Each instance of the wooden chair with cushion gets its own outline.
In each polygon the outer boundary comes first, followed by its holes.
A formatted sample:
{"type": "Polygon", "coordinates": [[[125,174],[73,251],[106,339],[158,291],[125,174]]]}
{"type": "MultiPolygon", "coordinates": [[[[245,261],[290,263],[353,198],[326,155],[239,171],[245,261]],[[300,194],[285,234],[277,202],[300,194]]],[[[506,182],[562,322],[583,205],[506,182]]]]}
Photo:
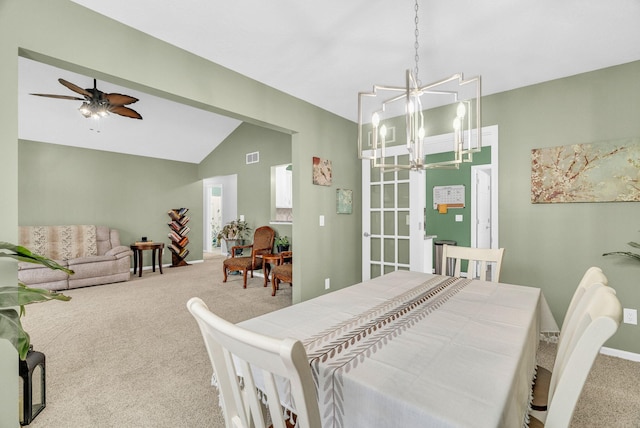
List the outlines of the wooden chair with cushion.
{"type": "MultiPolygon", "coordinates": [[[[584,274],[573,295],[564,318],[558,342],[556,358],[565,354],[568,341],[566,339],[567,336],[571,336],[576,327],[576,320],[574,316],[583,299],[587,298],[595,291],[588,292],[594,285],[599,284],[604,286],[608,286],[608,279],[600,268],[596,267],[590,267],[584,274]]],[[[547,411],[549,400],[549,389],[551,380],[552,372],[544,367],[537,366],[536,377],[533,387],[532,409],[540,411],[547,411]]]]}
{"type": "Polygon", "coordinates": [[[531,410],[529,428],[564,428],[569,427],[575,407],[587,377],[595,359],[604,343],[617,331],[622,319],[622,307],[612,288],[601,284],[595,284],[585,294],[576,307],[571,323],[572,330],[567,332],[565,339],[567,343],[566,352],[556,357],[549,387],[549,407],[547,412],[531,410]]]}
{"type": "Polygon", "coordinates": [[[498,282],[500,274],[504,248],[496,249],[489,249],[454,246],[445,244],[443,247],[441,272],[445,275],[460,277],[462,273],[461,270],[462,260],[468,260],[467,278],[477,278],[484,281],[489,281],[498,282]],[[448,272],[449,259],[455,260],[455,263],[453,272],[448,272]]]}
{"type": "Polygon", "coordinates": [[[289,338],[277,339],[244,329],[225,320],[212,313],[201,299],[194,297],[188,301],[187,307],[198,323],[216,378],[227,428],[266,427],[263,402],[264,397],[274,428],[282,428],[293,425],[288,420],[295,419],[296,427],[305,428],[317,428],[321,427],[317,394],[305,349],[300,341],[289,338]],[[285,420],[282,401],[295,404],[295,414],[285,420]],[[283,379],[289,383],[286,387],[282,384],[283,379]]]}
{"type": "Polygon", "coordinates": [[[228,272],[235,271],[243,271],[243,288],[247,288],[247,273],[251,271],[251,278],[253,278],[253,271],[262,268],[263,262],[262,258],[257,256],[264,254],[268,254],[272,252],[275,235],[275,231],[270,226],[263,226],[256,229],[254,233],[253,243],[250,245],[235,246],[231,248],[231,257],[223,261],[223,282],[227,282],[228,272]],[[251,249],[251,254],[247,257],[236,257],[236,249],[251,249]]]}
{"type": "Polygon", "coordinates": [[[273,268],[272,275],[272,296],[275,296],[276,291],[279,287],[279,282],[284,282],[289,283],[292,287],[292,252],[288,251],[280,253],[281,259],[280,263],[273,268]]]}

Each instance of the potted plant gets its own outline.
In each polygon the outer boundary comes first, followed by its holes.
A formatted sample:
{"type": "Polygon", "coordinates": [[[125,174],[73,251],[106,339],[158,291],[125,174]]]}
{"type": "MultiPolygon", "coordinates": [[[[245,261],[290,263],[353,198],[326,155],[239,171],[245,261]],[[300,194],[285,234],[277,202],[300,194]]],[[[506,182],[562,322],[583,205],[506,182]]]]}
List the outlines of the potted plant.
{"type": "MultiPolygon", "coordinates": [[[[619,251],[614,251],[616,252],[612,252],[604,253],[603,256],[615,255],[619,255],[632,258],[633,259],[639,262],[640,262],[640,254],[631,252],[619,251]]],[[[627,245],[628,245],[635,248],[640,248],[640,243],[635,242],[631,241],[633,242],[628,242],[627,245]]]]}
{"type": "Polygon", "coordinates": [[[251,229],[246,221],[238,219],[236,219],[224,225],[218,235],[218,240],[224,239],[226,242],[226,247],[228,253],[232,247],[236,245],[243,245],[244,239],[251,229]]]}
{"type": "Polygon", "coordinates": [[[275,244],[278,252],[288,251],[290,246],[289,238],[285,235],[281,235],[283,236],[278,236],[275,240],[275,244]]]}
{"type": "MultiPolygon", "coordinates": [[[[16,286],[0,286],[0,338],[8,340],[14,346],[23,361],[26,357],[30,343],[30,337],[23,329],[20,318],[26,312],[23,305],[51,300],[58,300],[67,301],[71,298],[55,291],[27,287],[19,282],[16,286]]],[[[52,269],[61,270],[73,275],[73,271],[60,265],[52,260],[32,253],[24,247],[4,242],[0,242],[0,256],[43,265],[52,269]]]]}

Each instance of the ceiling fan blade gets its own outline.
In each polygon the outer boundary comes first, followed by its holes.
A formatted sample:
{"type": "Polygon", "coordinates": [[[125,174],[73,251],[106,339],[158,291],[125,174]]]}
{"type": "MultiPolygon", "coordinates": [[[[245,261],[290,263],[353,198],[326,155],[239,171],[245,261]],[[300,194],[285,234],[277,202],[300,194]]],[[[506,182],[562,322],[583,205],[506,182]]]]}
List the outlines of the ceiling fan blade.
{"type": "Polygon", "coordinates": [[[137,102],[138,100],[137,98],[126,95],[115,93],[111,93],[109,94],[104,94],[106,98],[110,104],[116,106],[120,106],[137,102]]]}
{"type": "Polygon", "coordinates": [[[59,77],[58,81],[64,86],[73,91],[85,96],[85,97],[92,98],[93,94],[85,89],[81,88],[78,86],[59,77]]]}
{"type": "Polygon", "coordinates": [[[37,96],[54,98],[58,99],[77,100],[83,101],[86,99],[78,97],[62,95],[48,94],[42,94],[32,93],[29,95],[33,95],[37,96]]]}
{"type": "Polygon", "coordinates": [[[121,106],[115,106],[111,105],[108,109],[109,112],[117,114],[123,116],[136,119],[142,119],[142,116],[134,110],[131,109],[127,107],[121,106]]]}

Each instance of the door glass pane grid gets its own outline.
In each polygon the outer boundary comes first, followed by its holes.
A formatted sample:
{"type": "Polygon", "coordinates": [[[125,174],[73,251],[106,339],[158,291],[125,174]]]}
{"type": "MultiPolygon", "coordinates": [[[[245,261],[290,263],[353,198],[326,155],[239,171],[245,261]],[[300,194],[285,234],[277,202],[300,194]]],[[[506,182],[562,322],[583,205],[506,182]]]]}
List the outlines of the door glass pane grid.
{"type": "MultiPolygon", "coordinates": [[[[410,179],[408,171],[404,170],[382,172],[376,168],[372,168],[370,174],[371,191],[370,208],[371,231],[370,272],[372,278],[397,270],[410,270],[409,239],[409,228],[406,224],[409,205],[409,185],[410,179]]],[[[408,163],[408,155],[386,157],[386,163],[408,163]]]]}

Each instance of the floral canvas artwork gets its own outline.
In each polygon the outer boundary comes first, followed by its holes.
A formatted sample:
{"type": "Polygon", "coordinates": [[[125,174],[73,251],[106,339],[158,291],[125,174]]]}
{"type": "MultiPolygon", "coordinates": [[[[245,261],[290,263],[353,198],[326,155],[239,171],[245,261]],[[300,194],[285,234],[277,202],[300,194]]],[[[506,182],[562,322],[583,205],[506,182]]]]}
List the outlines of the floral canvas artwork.
{"type": "Polygon", "coordinates": [[[607,202],[620,201],[640,201],[640,138],[595,143],[571,145],[537,149],[532,150],[531,193],[531,203],[607,202]]]}
{"type": "Polygon", "coordinates": [[[332,182],[332,164],[330,160],[324,159],[317,157],[313,157],[313,184],[325,186],[331,186],[332,182]]]}

